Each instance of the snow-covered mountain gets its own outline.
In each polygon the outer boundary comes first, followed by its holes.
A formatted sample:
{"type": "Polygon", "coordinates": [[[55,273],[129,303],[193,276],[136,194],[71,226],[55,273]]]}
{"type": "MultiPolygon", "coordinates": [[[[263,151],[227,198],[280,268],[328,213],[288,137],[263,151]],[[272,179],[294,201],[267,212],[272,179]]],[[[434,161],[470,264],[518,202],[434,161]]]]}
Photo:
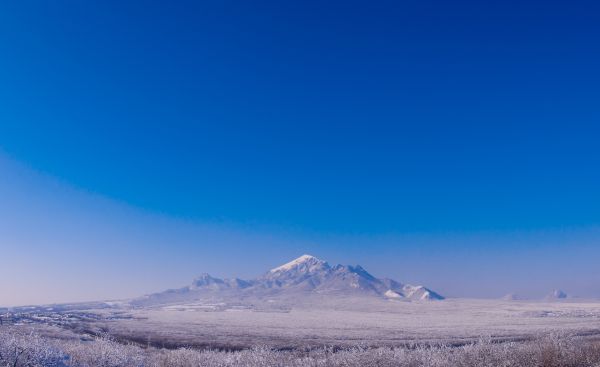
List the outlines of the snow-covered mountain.
{"type": "Polygon", "coordinates": [[[568,298],[569,297],[564,291],[557,289],[555,289],[549,294],[545,297],[545,300],[550,301],[563,300],[568,298]]]}
{"type": "Polygon", "coordinates": [[[296,259],[273,269],[253,280],[230,279],[214,278],[207,274],[203,274],[194,280],[191,285],[182,288],[149,295],[131,302],[137,305],[173,303],[197,300],[213,300],[222,299],[233,300],[294,297],[316,295],[378,297],[382,299],[419,301],[440,300],[444,299],[441,295],[423,286],[415,286],[401,283],[388,278],[380,279],[373,276],[360,266],[337,265],[331,266],[326,262],[310,255],[304,255],[296,259]]]}

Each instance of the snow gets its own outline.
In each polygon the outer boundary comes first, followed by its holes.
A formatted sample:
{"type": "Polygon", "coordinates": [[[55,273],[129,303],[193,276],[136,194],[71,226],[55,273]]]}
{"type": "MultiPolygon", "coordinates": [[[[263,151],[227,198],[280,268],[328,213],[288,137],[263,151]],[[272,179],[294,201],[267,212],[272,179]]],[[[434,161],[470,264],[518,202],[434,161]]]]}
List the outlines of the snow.
{"type": "Polygon", "coordinates": [[[301,264],[311,260],[314,260],[321,261],[315,257],[311,255],[305,254],[296,259],[293,260],[285,264],[271,270],[269,271],[272,273],[284,271],[288,271],[301,264]]]}
{"type": "MultiPolygon", "coordinates": [[[[154,335],[185,343],[189,341],[235,343],[248,346],[262,343],[284,348],[307,339],[316,343],[348,345],[370,343],[378,345],[390,345],[419,341],[453,341],[464,342],[492,335],[496,338],[521,340],[525,337],[551,332],[561,332],[594,335],[600,330],[600,302],[567,300],[560,302],[450,299],[440,302],[407,302],[391,298],[384,299],[363,297],[338,299],[323,294],[320,299],[310,303],[301,298],[290,301],[287,307],[278,308],[279,302],[271,302],[269,307],[257,303],[257,309],[242,309],[238,312],[224,312],[240,304],[225,305],[215,310],[196,308],[195,312],[188,312],[192,307],[180,307],[181,313],[174,307],[167,312],[162,308],[129,310],[133,317],[110,322],[111,331],[132,335],[154,335]]],[[[207,306],[215,304],[207,302],[207,306]]]]}
{"type": "Polygon", "coordinates": [[[247,302],[250,298],[260,303],[266,298],[275,298],[288,301],[300,297],[304,298],[309,295],[327,293],[336,298],[341,299],[347,296],[357,296],[384,299],[394,298],[409,301],[420,301],[441,300],[445,298],[423,286],[414,286],[401,283],[388,278],[380,279],[373,276],[360,266],[340,265],[331,266],[326,262],[311,255],[306,254],[287,263],[269,271],[259,278],[247,280],[214,278],[207,274],[200,275],[190,286],[182,288],[156,293],[148,297],[131,300],[130,304],[139,307],[146,307],[164,305],[184,304],[193,301],[212,299],[218,299],[228,302],[247,302]]]}
{"type": "Polygon", "coordinates": [[[392,290],[389,290],[385,292],[384,295],[389,298],[403,298],[403,296],[396,292],[392,290]]]}

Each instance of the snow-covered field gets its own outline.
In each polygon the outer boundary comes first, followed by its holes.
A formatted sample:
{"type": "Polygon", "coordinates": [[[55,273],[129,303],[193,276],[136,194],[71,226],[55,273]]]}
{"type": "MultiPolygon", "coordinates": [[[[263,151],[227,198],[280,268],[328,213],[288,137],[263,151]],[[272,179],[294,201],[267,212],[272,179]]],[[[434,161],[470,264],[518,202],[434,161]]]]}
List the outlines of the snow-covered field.
{"type": "Polygon", "coordinates": [[[80,306],[25,308],[14,314],[5,324],[26,325],[52,325],[67,330],[90,334],[107,333],[120,339],[158,346],[191,346],[230,349],[242,349],[260,345],[282,348],[293,348],[311,346],[390,346],[439,343],[458,345],[484,338],[519,341],[556,332],[573,334],[591,338],[600,337],[600,302],[567,300],[554,302],[448,299],[441,301],[410,302],[377,298],[336,298],[313,296],[309,298],[246,300],[240,304],[214,301],[182,303],[152,307],[134,308],[125,303],[108,305],[93,304],[80,306]]]}
{"type": "Polygon", "coordinates": [[[78,367],[113,366],[117,367],[162,366],[331,366],[392,366],[447,367],[460,365],[470,367],[495,366],[525,367],[542,366],[574,366],[597,367],[600,362],[600,302],[571,300],[547,302],[450,299],[432,302],[412,302],[371,298],[313,298],[290,303],[286,300],[247,300],[244,305],[215,302],[165,305],[149,308],[132,308],[127,303],[75,305],[23,308],[3,316],[4,323],[0,327],[0,363],[19,366],[71,366],[78,367]],[[26,364],[35,359],[37,364],[26,364]]]}
{"type": "MultiPolygon", "coordinates": [[[[347,299],[342,303],[321,303],[318,308],[300,304],[288,308],[282,307],[249,309],[242,306],[230,306],[219,304],[191,304],[129,311],[131,318],[120,318],[116,320],[98,322],[112,334],[126,339],[145,340],[153,344],[209,346],[231,348],[243,348],[256,345],[269,345],[277,347],[291,347],[303,345],[372,345],[376,346],[439,342],[459,344],[485,337],[490,337],[505,340],[519,340],[554,332],[565,332],[589,336],[600,335],[600,302],[546,302],[449,299],[437,302],[411,302],[356,299],[347,299]]],[[[112,311],[100,310],[105,316],[112,311]]]]}
{"type": "Polygon", "coordinates": [[[12,327],[0,327],[0,365],[16,367],[283,367],[434,367],[600,367],[600,343],[576,336],[560,335],[550,335],[527,341],[495,343],[488,338],[462,346],[445,345],[401,347],[370,347],[333,348],[327,347],[281,350],[268,347],[256,347],[239,351],[225,351],[187,348],[165,349],[120,342],[105,336],[91,338],[65,337],[50,337],[12,327]]]}

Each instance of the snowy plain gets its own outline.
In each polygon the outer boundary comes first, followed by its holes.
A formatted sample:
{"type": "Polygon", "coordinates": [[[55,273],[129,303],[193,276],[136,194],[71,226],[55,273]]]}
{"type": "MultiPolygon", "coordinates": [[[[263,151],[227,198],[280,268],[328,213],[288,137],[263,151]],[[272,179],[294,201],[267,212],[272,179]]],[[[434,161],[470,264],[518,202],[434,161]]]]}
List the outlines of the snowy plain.
{"type": "Polygon", "coordinates": [[[160,347],[196,347],[232,350],[263,346],[284,349],[296,349],[309,347],[400,346],[419,344],[440,344],[461,345],[485,338],[497,341],[523,341],[554,333],[565,333],[590,338],[600,337],[600,302],[570,298],[559,291],[543,301],[528,301],[509,298],[500,300],[448,299],[425,287],[407,285],[388,278],[376,278],[360,266],[340,265],[331,266],[327,262],[310,255],[304,255],[253,279],[219,279],[204,273],[186,286],[128,300],[82,304],[24,307],[6,311],[5,323],[17,325],[50,326],[88,336],[109,335],[123,341],[160,347]]]}
{"type": "Polygon", "coordinates": [[[293,348],[309,346],[350,346],[354,345],[375,346],[389,346],[419,344],[454,344],[459,345],[483,338],[518,341],[553,333],[566,333],[593,338],[600,335],[600,302],[590,301],[560,301],[556,302],[450,299],[437,302],[408,302],[389,300],[348,298],[329,303],[323,301],[316,307],[300,302],[294,305],[275,305],[271,308],[254,305],[248,306],[199,303],[143,309],[119,310],[116,318],[114,309],[89,310],[101,316],[88,325],[87,329],[101,329],[121,339],[145,342],[159,346],[191,346],[233,349],[241,349],[259,345],[266,345],[278,348],[293,348]]]}

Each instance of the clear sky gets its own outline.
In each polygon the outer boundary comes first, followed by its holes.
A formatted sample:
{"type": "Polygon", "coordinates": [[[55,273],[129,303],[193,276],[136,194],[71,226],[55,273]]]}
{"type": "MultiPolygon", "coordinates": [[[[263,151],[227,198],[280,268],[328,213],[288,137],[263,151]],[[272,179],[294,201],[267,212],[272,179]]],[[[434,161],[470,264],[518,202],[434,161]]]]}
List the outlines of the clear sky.
{"type": "Polygon", "coordinates": [[[0,305],[127,297],[184,284],[205,270],[219,276],[250,277],[306,252],[336,263],[359,263],[375,274],[428,285],[446,296],[495,297],[512,291],[538,297],[557,287],[579,296],[600,297],[600,47],[600,4],[594,1],[211,1],[56,1],[5,1],[0,4],[0,249],[0,305]]]}

